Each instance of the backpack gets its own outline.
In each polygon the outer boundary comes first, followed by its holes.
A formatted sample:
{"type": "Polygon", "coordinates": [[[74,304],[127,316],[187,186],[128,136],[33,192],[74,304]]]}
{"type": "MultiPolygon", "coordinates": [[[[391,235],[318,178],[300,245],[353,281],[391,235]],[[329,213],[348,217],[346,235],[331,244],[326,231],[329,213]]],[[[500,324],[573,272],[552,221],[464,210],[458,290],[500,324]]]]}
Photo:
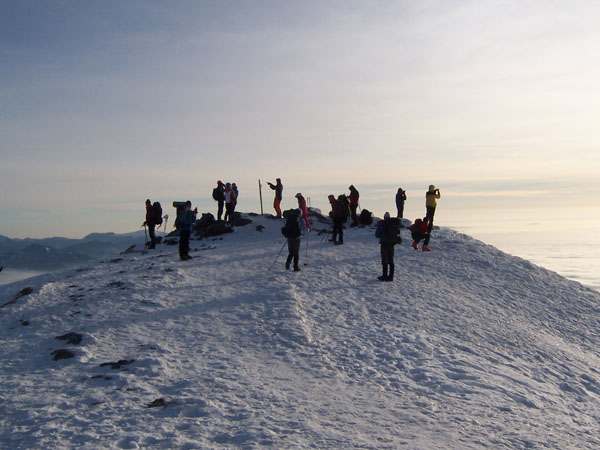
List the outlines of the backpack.
{"type": "Polygon", "coordinates": [[[359,221],[362,225],[371,225],[373,222],[372,214],[369,210],[363,209],[360,214],[359,221]]]}
{"type": "Polygon", "coordinates": [[[351,215],[350,208],[350,204],[348,199],[345,194],[341,194],[337,199],[339,204],[341,208],[341,216],[344,220],[351,215]]]}
{"type": "Polygon", "coordinates": [[[215,201],[223,200],[222,199],[222,194],[219,188],[220,187],[215,187],[212,192],[212,196],[215,201]]]}
{"type": "Polygon", "coordinates": [[[173,207],[175,207],[177,212],[175,221],[174,226],[177,230],[179,230],[181,225],[179,220],[180,214],[182,214],[185,208],[185,202],[174,201],[173,203],[173,207]]]}
{"type": "Polygon", "coordinates": [[[153,203],[152,208],[154,219],[154,223],[159,226],[163,223],[162,213],[162,209],[161,205],[158,201],[153,203]]]}
{"type": "Polygon", "coordinates": [[[394,245],[401,243],[400,230],[400,220],[397,218],[391,218],[384,228],[383,233],[381,238],[381,242],[394,245]]]}
{"type": "Polygon", "coordinates": [[[295,211],[291,210],[285,212],[284,216],[287,220],[285,226],[281,230],[283,236],[287,238],[296,238],[300,237],[301,233],[299,221],[300,217],[295,211]]]}

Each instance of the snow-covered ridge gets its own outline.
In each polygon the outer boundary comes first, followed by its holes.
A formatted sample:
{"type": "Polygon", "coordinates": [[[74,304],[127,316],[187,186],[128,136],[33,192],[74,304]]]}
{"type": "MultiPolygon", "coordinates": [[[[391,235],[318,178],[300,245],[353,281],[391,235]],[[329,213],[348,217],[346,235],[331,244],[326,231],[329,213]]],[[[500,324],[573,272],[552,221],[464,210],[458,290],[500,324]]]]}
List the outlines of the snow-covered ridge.
{"type": "Polygon", "coordinates": [[[597,429],[600,416],[600,389],[598,320],[600,293],[451,230],[435,230],[428,253],[413,251],[407,231],[402,231],[403,244],[396,248],[396,280],[391,283],[379,283],[379,247],[372,228],[346,229],[344,246],[334,246],[311,233],[307,257],[303,240],[299,274],[283,269],[285,250],[271,271],[267,270],[283,244],[280,221],[252,216],[254,222],[220,238],[192,242],[194,260],[179,262],[176,247],[164,246],[146,254],[133,253],[99,263],[0,287],[0,304],[16,300],[0,309],[0,448],[267,448],[599,448],[597,429]],[[81,336],[81,342],[68,344],[70,332],[81,336]],[[14,299],[24,287],[33,290],[14,299]]]}

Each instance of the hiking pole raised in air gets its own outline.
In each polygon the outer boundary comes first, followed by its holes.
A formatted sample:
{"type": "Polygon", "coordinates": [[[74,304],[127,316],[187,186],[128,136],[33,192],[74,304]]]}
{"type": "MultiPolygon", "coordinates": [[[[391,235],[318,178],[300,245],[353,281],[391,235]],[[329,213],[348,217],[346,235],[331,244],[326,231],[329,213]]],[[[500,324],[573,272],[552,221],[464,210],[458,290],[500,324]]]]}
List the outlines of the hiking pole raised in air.
{"type": "Polygon", "coordinates": [[[284,242],[280,250],[275,259],[271,265],[268,270],[270,271],[283,250],[284,246],[286,245],[287,241],[284,241],[284,242]]]}

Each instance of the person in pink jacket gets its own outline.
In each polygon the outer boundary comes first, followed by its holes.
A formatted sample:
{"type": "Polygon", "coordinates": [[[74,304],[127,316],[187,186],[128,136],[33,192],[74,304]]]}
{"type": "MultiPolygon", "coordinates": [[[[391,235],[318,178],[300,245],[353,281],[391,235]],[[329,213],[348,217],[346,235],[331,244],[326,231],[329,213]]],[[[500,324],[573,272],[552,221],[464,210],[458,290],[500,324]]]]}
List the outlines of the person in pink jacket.
{"type": "Polygon", "coordinates": [[[308,214],[306,201],[300,192],[295,195],[298,201],[298,205],[302,212],[302,216],[305,222],[306,226],[309,231],[311,230],[311,226],[308,219],[308,214]]]}

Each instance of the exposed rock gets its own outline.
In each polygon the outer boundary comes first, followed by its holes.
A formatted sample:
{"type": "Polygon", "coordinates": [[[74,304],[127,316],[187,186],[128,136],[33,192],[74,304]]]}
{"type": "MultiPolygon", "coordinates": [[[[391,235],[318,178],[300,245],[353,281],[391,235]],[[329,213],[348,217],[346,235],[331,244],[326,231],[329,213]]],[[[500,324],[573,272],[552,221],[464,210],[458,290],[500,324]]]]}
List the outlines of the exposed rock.
{"type": "Polygon", "coordinates": [[[166,406],[166,404],[167,404],[163,398],[158,398],[147,405],[147,408],[162,407],[166,406]]]}
{"type": "Polygon", "coordinates": [[[20,298],[30,294],[34,291],[31,287],[26,287],[17,293],[13,299],[0,306],[0,308],[2,308],[8,305],[13,304],[20,298]]]}
{"type": "Polygon", "coordinates": [[[110,362],[102,363],[101,362],[100,367],[104,367],[109,366],[111,369],[116,370],[121,368],[122,366],[130,364],[134,362],[136,360],[132,359],[130,360],[120,360],[116,362],[110,362]]]}
{"type": "Polygon", "coordinates": [[[259,224],[259,225],[256,226],[256,231],[262,232],[265,228],[264,226],[259,224]]]}
{"type": "Polygon", "coordinates": [[[67,342],[67,344],[75,345],[79,345],[81,343],[83,335],[73,332],[69,332],[61,336],[56,336],[55,339],[59,340],[63,340],[67,342]]]}
{"type": "Polygon", "coordinates": [[[53,357],[54,361],[65,359],[73,358],[76,354],[72,351],[67,349],[58,349],[53,351],[51,354],[53,357]]]}

